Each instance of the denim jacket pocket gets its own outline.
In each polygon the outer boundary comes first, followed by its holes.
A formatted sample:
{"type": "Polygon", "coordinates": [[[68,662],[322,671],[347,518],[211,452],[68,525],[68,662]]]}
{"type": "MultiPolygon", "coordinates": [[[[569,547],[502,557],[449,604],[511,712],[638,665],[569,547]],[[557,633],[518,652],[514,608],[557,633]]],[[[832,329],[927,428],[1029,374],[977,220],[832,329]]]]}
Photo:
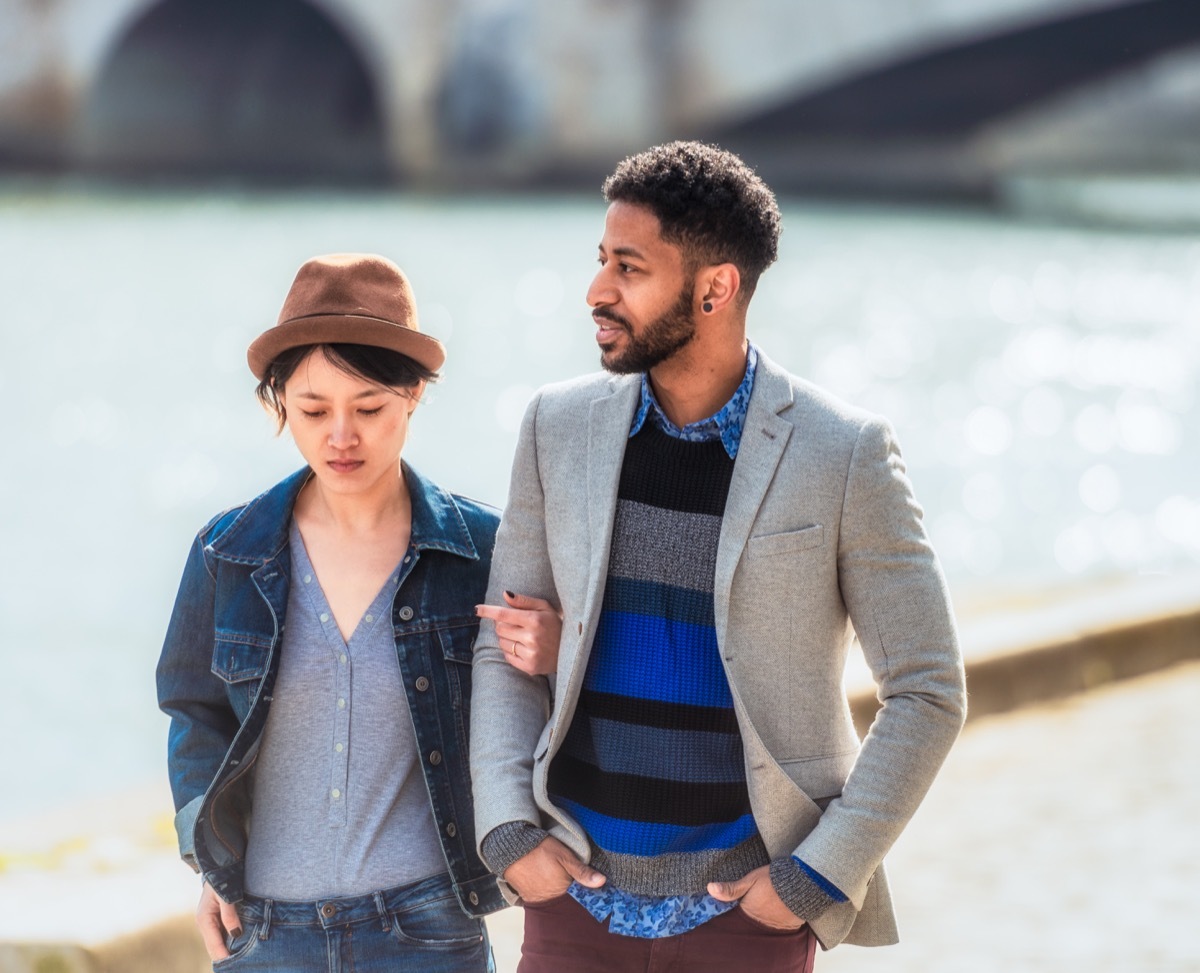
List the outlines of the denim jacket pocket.
{"type": "Polygon", "coordinates": [[[437,628],[434,634],[444,660],[443,668],[449,700],[456,722],[456,730],[462,753],[466,754],[470,728],[469,703],[471,695],[473,649],[478,630],[478,619],[473,617],[447,619],[445,625],[437,628]]]}
{"type": "Polygon", "coordinates": [[[471,666],[473,659],[473,649],[478,630],[478,618],[471,617],[462,619],[450,619],[444,627],[439,627],[436,632],[445,659],[449,662],[456,662],[471,666]]]}
{"type": "Polygon", "coordinates": [[[271,640],[255,634],[216,629],[211,671],[227,683],[234,684],[253,679],[261,679],[265,673],[270,652],[271,640]]]}

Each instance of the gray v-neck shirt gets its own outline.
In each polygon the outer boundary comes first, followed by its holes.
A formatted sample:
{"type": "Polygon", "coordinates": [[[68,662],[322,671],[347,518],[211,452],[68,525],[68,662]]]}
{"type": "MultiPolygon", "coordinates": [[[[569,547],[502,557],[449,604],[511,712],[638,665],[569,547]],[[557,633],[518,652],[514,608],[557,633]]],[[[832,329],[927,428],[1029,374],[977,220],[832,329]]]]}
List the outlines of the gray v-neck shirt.
{"type": "Polygon", "coordinates": [[[391,628],[391,607],[400,584],[397,568],[363,615],[348,642],[343,639],[293,519],[290,529],[291,579],[279,671],[257,762],[245,868],[247,890],[264,898],[303,900],[364,894],[428,877],[447,870],[420,763],[391,628]]]}

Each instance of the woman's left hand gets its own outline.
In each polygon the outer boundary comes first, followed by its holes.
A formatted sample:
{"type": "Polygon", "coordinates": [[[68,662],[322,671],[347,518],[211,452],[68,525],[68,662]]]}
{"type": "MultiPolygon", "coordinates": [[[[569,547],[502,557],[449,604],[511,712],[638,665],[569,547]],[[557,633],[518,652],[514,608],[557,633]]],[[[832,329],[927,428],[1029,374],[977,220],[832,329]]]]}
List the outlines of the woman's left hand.
{"type": "Polygon", "coordinates": [[[520,670],[531,675],[548,675],[556,672],[562,624],[559,612],[546,600],[507,592],[503,593],[508,606],[476,605],[476,615],[493,620],[499,643],[507,661],[520,670]]]}

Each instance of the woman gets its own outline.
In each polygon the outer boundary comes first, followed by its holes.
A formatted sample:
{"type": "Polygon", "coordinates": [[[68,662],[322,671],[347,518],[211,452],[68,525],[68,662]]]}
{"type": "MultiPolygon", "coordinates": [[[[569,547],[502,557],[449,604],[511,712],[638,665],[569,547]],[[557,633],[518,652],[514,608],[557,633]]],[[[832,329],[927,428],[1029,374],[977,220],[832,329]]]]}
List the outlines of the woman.
{"type": "MultiPolygon", "coordinates": [[[[441,343],[419,331],[412,293],[400,268],[376,255],[335,255],[311,259],[299,270],[276,324],[252,343],[247,356],[263,403],[291,433],[307,466],[247,504],[218,515],[198,534],[186,566],[157,671],[160,706],[170,716],[169,765],[182,856],[205,877],[197,921],[216,971],[484,971],[491,956],[481,916],[504,905],[492,877],[476,855],[467,758],[471,657],[498,517],[493,509],[444,491],[400,460],[413,412],[445,359],[441,343]]],[[[547,603],[513,595],[503,612],[510,659],[527,672],[553,671],[561,622],[547,603]]]]}

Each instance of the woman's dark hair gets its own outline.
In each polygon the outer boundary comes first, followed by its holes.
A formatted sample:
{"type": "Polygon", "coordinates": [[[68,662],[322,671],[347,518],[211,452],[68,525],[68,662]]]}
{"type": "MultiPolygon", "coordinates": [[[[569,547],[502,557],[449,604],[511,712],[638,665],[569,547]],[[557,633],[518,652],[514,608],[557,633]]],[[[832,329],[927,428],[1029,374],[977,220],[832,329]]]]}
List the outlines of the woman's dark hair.
{"type": "Polygon", "coordinates": [[[776,259],[782,219],[773,193],[756,173],[735,154],[715,146],[693,141],[678,141],[651,148],[622,161],[602,186],[605,200],[647,207],[660,221],[662,239],[682,248],[686,262],[694,270],[709,264],[732,262],[740,271],[742,300],[748,302],[760,276],[776,259]]]}
{"type": "Polygon", "coordinates": [[[264,407],[275,416],[278,431],[282,431],[286,420],[286,410],[278,395],[304,359],[315,350],[321,352],[329,363],[345,373],[378,385],[394,388],[413,388],[422,382],[435,382],[440,376],[408,356],[392,350],[375,346],[347,343],[325,343],[298,346],[281,352],[267,367],[263,377],[256,389],[256,396],[264,407]]]}

